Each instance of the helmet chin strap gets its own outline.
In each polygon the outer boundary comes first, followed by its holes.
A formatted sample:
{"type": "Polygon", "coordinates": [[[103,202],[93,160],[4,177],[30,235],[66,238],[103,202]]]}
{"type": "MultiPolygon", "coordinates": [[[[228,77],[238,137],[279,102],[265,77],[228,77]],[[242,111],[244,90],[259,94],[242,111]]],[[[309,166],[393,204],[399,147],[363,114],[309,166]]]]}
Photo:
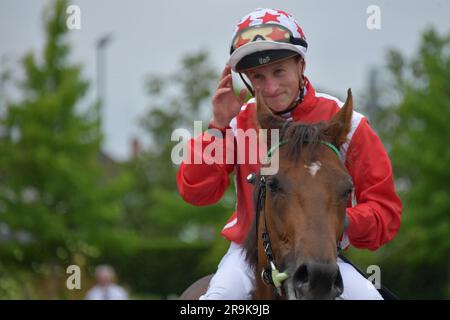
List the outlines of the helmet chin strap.
{"type": "Polygon", "coordinates": [[[248,84],[244,77],[243,77],[241,72],[239,72],[239,75],[241,79],[245,85],[247,89],[248,89],[252,96],[253,97],[255,97],[255,93],[253,89],[250,85],[251,84],[248,84]]]}
{"type": "MultiPolygon", "coordinates": [[[[304,97],[304,85],[301,84],[305,82],[302,78],[301,80],[303,81],[299,81],[300,85],[299,89],[299,93],[297,97],[286,109],[282,111],[275,112],[271,111],[276,115],[281,115],[289,112],[293,110],[297,107],[297,105],[303,101],[304,97]]],[[[253,89],[250,84],[248,84],[244,77],[242,75],[239,71],[239,75],[241,79],[253,97],[255,97],[255,93],[253,89]]]]}

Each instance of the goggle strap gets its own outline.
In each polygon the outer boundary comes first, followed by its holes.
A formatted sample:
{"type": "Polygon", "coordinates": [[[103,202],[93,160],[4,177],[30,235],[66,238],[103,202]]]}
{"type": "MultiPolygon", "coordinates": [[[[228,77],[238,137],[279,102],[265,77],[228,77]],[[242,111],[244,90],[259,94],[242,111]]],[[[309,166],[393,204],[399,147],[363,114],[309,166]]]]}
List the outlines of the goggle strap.
{"type": "MultiPolygon", "coordinates": [[[[300,38],[296,38],[291,36],[290,39],[289,43],[296,45],[299,45],[305,48],[306,49],[308,48],[308,44],[307,43],[304,39],[300,38]]],[[[230,55],[238,48],[234,48],[233,45],[233,43],[230,48],[230,55]]]]}
{"type": "Polygon", "coordinates": [[[299,45],[305,48],[306,50],[308,46],[308,45],[306,41],[304,39],[300,38],[296,38],[291,36],[290,39],[290,43],[295,45],[299,45]]]}

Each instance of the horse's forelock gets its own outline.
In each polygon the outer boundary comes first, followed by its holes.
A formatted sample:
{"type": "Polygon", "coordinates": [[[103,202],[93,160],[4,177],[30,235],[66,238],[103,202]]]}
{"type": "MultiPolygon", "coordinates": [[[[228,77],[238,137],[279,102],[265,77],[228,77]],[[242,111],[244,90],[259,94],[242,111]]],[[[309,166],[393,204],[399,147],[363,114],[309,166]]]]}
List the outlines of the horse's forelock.
{"type": "Polygon", "coordinates": [[[299,123],[290,123],[283,127],[280,134],[281,138],[279,138],[283,141],[287,140],[288,142],[286,145],[286,153],[289,160],[295,163],[297,163],[299,159],[303,154],[303,149],[306,144],[310,152],[310,156],[313,157],[315,156],[315,151],[321,140],[326,140],[323,131],[325,127],[325,123],[320,123],[312,125],[308,125],[299,123]]]}

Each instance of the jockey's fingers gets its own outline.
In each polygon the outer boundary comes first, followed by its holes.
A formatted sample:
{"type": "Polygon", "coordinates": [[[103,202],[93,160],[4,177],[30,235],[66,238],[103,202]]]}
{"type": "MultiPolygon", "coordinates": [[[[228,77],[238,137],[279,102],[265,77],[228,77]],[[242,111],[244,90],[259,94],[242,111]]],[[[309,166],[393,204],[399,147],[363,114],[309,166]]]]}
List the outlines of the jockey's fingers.
{"type": "Polygon", "coordinates": [[[220,98],[218,97],[224,96],[222,95],[227,94],[231,92],[232,92],[232,88],[228,87],[224,88],[221,88],[217,89],[215,94],[213,98],[213,100],[216,100],[220,98]]]}
{"type": "Polygon", "coordinates": [[[223,70],[221,77],[222,80],[226,75],[231,74],[231,68],[227,63],[225,67],[223,70]]]}
{"type": "Polygon", "coordinates": [[[218,88],[217,86],[218,90],[220,88],[227,87],[231,87],[232,82],[231,81],[231,74],[226,75],[224,78],[223,77],[219,83],[218,88]]]}

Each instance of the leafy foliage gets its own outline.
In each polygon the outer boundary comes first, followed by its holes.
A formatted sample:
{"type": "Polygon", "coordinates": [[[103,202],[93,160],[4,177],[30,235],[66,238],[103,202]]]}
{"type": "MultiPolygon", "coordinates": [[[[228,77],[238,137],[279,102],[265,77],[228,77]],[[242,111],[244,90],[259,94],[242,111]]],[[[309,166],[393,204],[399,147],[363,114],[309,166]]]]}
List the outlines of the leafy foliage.
{"type": "Polygon", "coordinates": [[[230,213],[232,209],[233,202],[229,193],[219,205],[206,207],[194,207],[184,202],[178,194],[175,179],[178,168],[171,159],[172,148],[180,141],[172,141],[171,136],[174,129],[183,128],[192,131],[195,121],[202,121],[205,125],[210,105],[211,91],[217,83],[217,73],[210,67],[207,52],[198,52],[184,57],[179,70],[167,76],[157,75],[150,75],[147,80],[147,90],[149,94],[151,103],[148,114],[142,118],[141,123],[149,138],[150,142],[149,148],[129,164],[137,179],[133,189],[126,197],[126,212],[134,227],[141,229],[145,236],[154,237],[180,237],[190,241],[201,240],[212,241],[219,227],[230,213]]]}
{"type": "Polygon", "coordinates": [[[440,298],[449,297],[448,280],[450,276],[448,269],[450,254],[450,172],[448,168],[450,161],[450,129],[448,122],[450,115],[450,35],[440,36],[433,28],[424,32],[418,53],[408,61],[400,52],[392,50],[387,54],[388,68],[392,81],[391,102],[394,98],[400,102],[385,107],[375,120],[376,124],[390,153],[397,187],[403,201],[402,225],[397,237],[377,253],[377,261],[389,271],[385,273],[387,282],[404,298],[440,298]]]}
{"type": "Polygon", "coordinates": [[[70,64],[68,60],[70,48],[66,40],[65,9],[68,4],[64,1],[56,1],[54,6],[47,12],[46,27],[47,38],[42,57],[38,58],[31,52],[23,58],[24,79],[21,84],[22,97],[19,102],[6,102],[6,109],[1,118],[0,155],[0,220],[4,233],[1,254],[5,260],[26,266],[27,270],[38,273],[48,266],[67,265],[74,260],[75,255],[90,257],[98,256],[105,245],[118,245],[133,237],[120,227],[121,215],[121,196],[130,179],[126,174],[115,176],[108,175],[101,164],[102,156],[100,148],[102,137],[100,130],[99,105],[95,103],[83,113],[76,110],[76,106],[86,93],[89,84],[81,76],[81,66],[70,64]]]}

